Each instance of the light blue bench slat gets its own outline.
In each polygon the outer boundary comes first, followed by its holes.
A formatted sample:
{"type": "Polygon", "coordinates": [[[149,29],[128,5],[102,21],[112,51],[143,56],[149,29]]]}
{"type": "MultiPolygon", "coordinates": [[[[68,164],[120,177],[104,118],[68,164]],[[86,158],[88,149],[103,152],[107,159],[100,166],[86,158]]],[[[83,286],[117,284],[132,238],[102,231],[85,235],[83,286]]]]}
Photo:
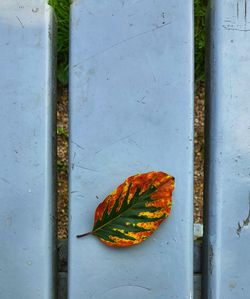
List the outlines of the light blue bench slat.
{"type": "MultiPolygon", "coordinates": [[[[58,276],[59,274],[58,281],[58,298],[61,299],[67,299],[67,292],[68,260],[68,241],[66,240],[60,240],[58,243],[58,276]]],[[[202,245],[201,241],[195,241],[194,244],[194,293],[193,298],[196,299],[201,299],[201,267],[202,245]]]]}
{"type": "Polygon", "coordinates": [[[193,288],[193,260],[192,256],[193,242],[192,200],[193,188],[193,34],[192,1],[180,0],[166,0],[148,1],[87,0],[74,2],[71,9],[70,80],[70,196],[69,259],[69,299],[88,298],[142,298],[147,299],[158,298],[192,298],[193,288]],[[107,248],[92,236],[78,240],[75,235],[91,230],[95,208],[113,189],[127,177],[139,172],[146,172],[151,170],[160,170],[168,172],[176,177],[176,187],[172,215],[151,238],[139,246],[123,250],[107,248]]]}
{"type": "Polygon", "coordinates": [[[236,298],[241,299],[249,298],[250,290],[250,228],[249,224],[250,212],[250,83],[250,1],[214,1],[210,2],[210,12],[209,73],[208,99],[209,109],[208,159],[209,163],[207,169],[207,197],[208,201],[207,212],[207,219],[205,265],[204,298],[236,298]]]}
{"type": "Polygon", "coordinates": [[[54,157],[53,150],[54,118],[53,87],[53,47],[52,42],[54,26],[51,8],[43,1],[16,1],[2,0],[0,4],[0,53],[1,76],[0,85],[0,123],[1,131],[0,135],[1,153],[0,184],[0,239],[0,298],[9,298],[14,299],[55,298],[54,271],[54,206],[55,200],[53,162],[54,157]]]}

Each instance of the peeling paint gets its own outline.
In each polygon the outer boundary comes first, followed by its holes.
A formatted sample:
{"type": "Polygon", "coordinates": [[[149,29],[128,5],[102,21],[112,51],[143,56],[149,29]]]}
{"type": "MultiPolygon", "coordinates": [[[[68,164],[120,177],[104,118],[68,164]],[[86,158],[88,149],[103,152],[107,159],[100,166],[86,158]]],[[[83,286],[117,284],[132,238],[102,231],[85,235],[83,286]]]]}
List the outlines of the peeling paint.
{"type": "Polygon", "coordinates": [[[227,30],[232,31],[247,32],[249,32],[250,30],[250,29],[242,29],[236,28],[232,25],[233,26],[229,26],[223,25],[222,27],[227,30]]]}
{"type": "Polygon", "coordinates": [[[248,19],[248,0],[240,1],[235,2],[235,10],[233,15],[227,17],[224,21],[224,23],[222,26],[225,30],[243,32],[248,32],[250,31],[248,19]]]}
{"type": "Polygon", "coordinates": [[[239,221],[237,227],[236,232],[239,237],[240,237],[242,230],[244,227],[248,227],[250,223],[250,192],[249,194],[249,201],[248,214],[247,218],[245,220],[244,219],[242,223],[240,222],[239,221]]]}

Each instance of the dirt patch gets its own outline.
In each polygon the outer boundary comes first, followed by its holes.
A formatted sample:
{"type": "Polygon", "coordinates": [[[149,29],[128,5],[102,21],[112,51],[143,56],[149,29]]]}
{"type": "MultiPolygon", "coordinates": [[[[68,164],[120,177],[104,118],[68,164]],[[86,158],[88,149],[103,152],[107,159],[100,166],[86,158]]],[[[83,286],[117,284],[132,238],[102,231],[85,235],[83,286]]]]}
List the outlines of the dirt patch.
{"type": "Polygon", "coordinates": [[[68,169],[67,171],[68,163],[68,92],[66,88],[59,86],[58,89],[57,112],[57,182],[58,198],[57,209],[58,217],[58,239],[66,239],[68,231],[67,229],[68,221],[68,169]]]}
{"type": "Polygon", "coordinates": [[[203,223],[203,197],[204,175],[204,130],[205,108],[205,90],[204,86],[200,86],[197,90],[195,98],[195,114],[194,129],[195,133],[194,144],[195,157],[194,164],[194,223],[203,223]]]}

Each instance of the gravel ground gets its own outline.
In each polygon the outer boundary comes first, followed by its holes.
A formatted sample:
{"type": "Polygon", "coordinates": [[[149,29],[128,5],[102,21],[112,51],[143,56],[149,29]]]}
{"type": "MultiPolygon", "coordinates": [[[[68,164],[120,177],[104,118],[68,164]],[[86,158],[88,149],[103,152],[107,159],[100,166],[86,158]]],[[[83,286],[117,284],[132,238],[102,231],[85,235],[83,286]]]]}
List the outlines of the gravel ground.
{"type": "Polygon", "coordinates": [[[57,206],[58,228],[58,239],[67,239],[67,228],[68,218],[67,214],[68,210],[68,186],[67,182],[68,176],[67,168],[68,162],[68,119],[67,108],[68,96],[67,89],[59,86],[58,91],[57,114],[57,166],[58,202],[57,206]]]}
{"type": "Polygon", "coordinates": [[[201,85],[197,90],[195,98],[195,102],[194,107],[195,107],[194,136],[194,149],[195,153],[194,164],[194,223],[203,223],[203,197],[204,175],[204,130],[205,108],[205,88],[201,85]]]}
{"type": "MultiPolygon", "coordinates": [[[[68,189],[67,181],[68,175],[67,171],[68,159],[67,157],[68,153],[68,126],[67,103],[67,89],[60,86],[58,88],[57,119],[57,142],[58,146],[57,151],[57,157],[58,201],[57,209],[58,213],[58,239],[63,239],[67,238],[67,225],[68,219],[67,215],[68,207],[68,195],[67,197],[68,189]]],[[[194,125],[195,131],[194,146],[195,144],[194,177],[194,219],[195,223],[203,223],[203,183],[204,153],[204,106],[205,96],[204,87],[200,86],[197,90],[195,98],[195,121],[194,125]]]]}

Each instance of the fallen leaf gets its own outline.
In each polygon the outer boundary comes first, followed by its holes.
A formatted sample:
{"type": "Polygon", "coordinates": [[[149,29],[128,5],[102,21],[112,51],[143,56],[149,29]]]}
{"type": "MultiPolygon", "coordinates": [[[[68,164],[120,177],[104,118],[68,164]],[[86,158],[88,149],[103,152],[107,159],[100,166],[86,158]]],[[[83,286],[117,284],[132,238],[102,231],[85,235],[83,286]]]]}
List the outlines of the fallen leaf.
{"type": "Polygon", "coordinates": [[[172,205],[172,193],[174,189],[174,178],[163,172],[152,171],[147,173],[134,175],[126,179],[124,183],[122,184],[109,195],[104,200],[97,208],[95,212],[93,231],[77,236],[79,238],[92,234],[97,237],[106,245],[114,247],[124,247],[139,244],[148,238],[170,214],[172,205]]]}

